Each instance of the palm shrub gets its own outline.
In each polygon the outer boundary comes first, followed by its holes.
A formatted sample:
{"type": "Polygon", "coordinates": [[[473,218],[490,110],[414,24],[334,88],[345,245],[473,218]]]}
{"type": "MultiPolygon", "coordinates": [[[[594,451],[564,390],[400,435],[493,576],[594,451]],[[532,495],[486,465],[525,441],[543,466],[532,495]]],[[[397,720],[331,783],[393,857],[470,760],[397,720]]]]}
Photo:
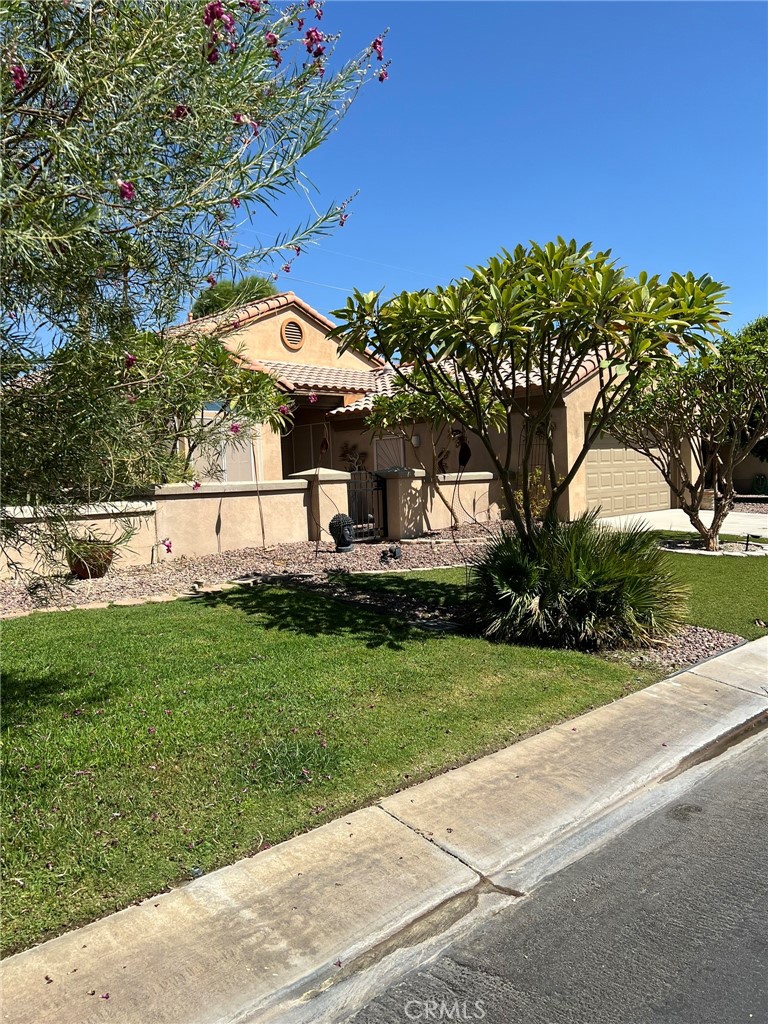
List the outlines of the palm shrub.
{"type": "Polygon", "coordinates": [[[527,545],[517,534],[503,531],[493,540],[472,569],[468,609],[477,627],[489,640],[552,647],[593,650],[627,644],[642,644],[672,634],[681,623],[687,594],[675,576],[668,558],[658,545],[655,534],[643,527],[609,528],[597,523],[595,510],[568,522],[549,521],[535,527],[527,545]]]}

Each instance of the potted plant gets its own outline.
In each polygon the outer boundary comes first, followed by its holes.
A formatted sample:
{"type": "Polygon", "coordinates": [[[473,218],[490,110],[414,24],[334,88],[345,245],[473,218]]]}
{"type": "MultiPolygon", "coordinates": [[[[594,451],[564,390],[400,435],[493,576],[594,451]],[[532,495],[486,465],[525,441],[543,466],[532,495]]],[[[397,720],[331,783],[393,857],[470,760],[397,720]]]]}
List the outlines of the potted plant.
{"type": "Polygon", "coordinates": [[[115,554],[116,544],[114,540],[110,539],[98,538],[89,532],[85,537],[76,537],[70,536],[67,540],[65,547],[66,558],[72,575],[83,580],[103,577],[111,566],[115,554]]]}

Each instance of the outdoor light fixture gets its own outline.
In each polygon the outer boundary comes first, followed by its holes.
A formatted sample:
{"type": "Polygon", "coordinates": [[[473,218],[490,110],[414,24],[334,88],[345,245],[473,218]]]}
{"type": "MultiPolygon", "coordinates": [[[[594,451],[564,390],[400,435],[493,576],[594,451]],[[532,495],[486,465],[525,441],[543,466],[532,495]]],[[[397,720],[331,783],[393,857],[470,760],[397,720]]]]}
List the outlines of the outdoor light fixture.
{"type": "Polygon", "coordinates": [[[412,447],[416,448],[420,447],[421,439],[419,434],[414,434],[411,438],[412,447]]]}

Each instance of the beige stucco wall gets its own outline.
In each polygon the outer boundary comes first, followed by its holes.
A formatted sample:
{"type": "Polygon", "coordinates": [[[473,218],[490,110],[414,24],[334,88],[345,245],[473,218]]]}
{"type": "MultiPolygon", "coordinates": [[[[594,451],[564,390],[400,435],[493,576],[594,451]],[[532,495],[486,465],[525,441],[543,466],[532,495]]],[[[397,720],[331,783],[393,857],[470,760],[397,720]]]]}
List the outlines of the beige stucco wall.
{"type": "MultiPolygon", "coordinates": [[[[113,565],[118,568],[150,564],[156,551],[155,502],[143,502],[117,502],[108,506],[92,506],[66,517],[73,536],[86,536],[90,534],[99,539],[119,539],[129,528],[134,533],[117,549],[113,565]]],[[[68,571],[66,559],[63,554],[50,565],[43,565],[30,547],[25,546],[9,553],[21,569],[52,573],[68,571]]],[[[30,510],[8,509],[8,513],[24,523],[35,522],[30,510]]],[[[0,579],[12,579],[16,573],[5,559],[0,559],[0,579]]]]}
{"type": "Polygon", "coordinates": [[[350,351],[340,355],[337,343],[325,337],[328,329],[296,306],[289,306],[266,314],[239,330],[234,330],[226,334],[226,344],[232,349],[242,346],[244,354],[253,361],[266,360],[289,362],[306,365],[355,369],[370,369],[378,365],[363,355],[350,351]],[[303,330],[304,343],[299,351],[293,351],[283,343],[281,335],[282,323],[292,320],[298,322],[303,330]]]}
{"type": "MultiPolygon", "coordinates": [[[[434,487],[429,485],[425,472],[419,469],[385,470],[381,474],[386,480],[387,524],[389,537],[396,540],[418,537],[429,531],[447,528],[452,525],[451,512],[434,487]]],[[[439,475],[437,479],[443,495],[454,510],[460,525],[471,522],[490,523],[500,517],[498,482],[490,473],[468,473],[439,475]]]]}
{"type": "Polygon", "coordinates": [[[193,492],[188,485],[170,485],[156,490],[158,538],[168,537],[172,541],[173,557],[186,556],[191,557],[250,547],[304,541],[308,539],[307,484],[305,480],[247,483],[203,484],[199,490],[193,492]]]}

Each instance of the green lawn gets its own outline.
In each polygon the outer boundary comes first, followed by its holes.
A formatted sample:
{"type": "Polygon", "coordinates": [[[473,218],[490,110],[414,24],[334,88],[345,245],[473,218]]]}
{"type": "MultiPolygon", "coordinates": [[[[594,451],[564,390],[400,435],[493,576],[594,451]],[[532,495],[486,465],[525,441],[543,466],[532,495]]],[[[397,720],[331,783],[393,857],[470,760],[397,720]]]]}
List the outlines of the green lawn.
{"type": "Polygon", "coordinates": [[[4,953],[15,951],[312,827],[392,791],[647,684],[650,673],[582,654],[498,646],[456,635],[431,635],[318,594],[264,586],[209,598],[158,605],[39,614],[3,624],[4,953]]]}
{"type": "MultiPolygon", "coordinates": [[[[768,558],[713,557],[693,554],[669,553],[676,571],[690,591],[687,620],[690,624],[719,630],[752,639],[765,635],[768,630],[755,624],[756,618],[768,623],[768,558]]],[[[444,607],[461,606],[465,596],[467,574],[465,568],[455,568],[403,573],[355,575],[339,578],[350,591],[361,590],[380,592],[444,607]]]]}

